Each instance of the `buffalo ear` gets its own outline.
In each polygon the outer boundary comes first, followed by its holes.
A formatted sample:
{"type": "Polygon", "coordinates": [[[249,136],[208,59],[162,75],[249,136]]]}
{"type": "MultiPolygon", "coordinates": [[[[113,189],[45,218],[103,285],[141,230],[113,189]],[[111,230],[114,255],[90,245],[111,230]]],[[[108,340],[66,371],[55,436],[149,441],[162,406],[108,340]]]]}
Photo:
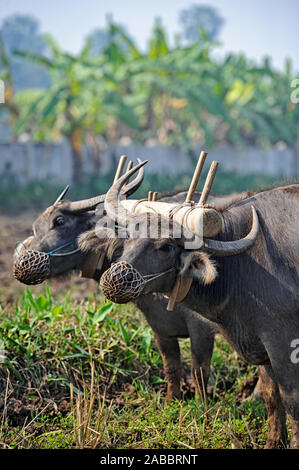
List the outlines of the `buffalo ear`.
{"type": "Polygon", "coordinates": [[[104,246],[107,240],[111,240],[115,238],[115,232],[111,229],[107,227],[99,225],[101,226],[96,227],[91,230],[87,230],[80,235],[77,240],[78,246],[82,252],[86,252],[91,250],[100,251],[104,251],[104,246]]]}
{"type": "Polygon", "coordinates": [[[205,253],[197,251],[191,251],[183,250],[180,258],[181,264],[181,269],[179,274],[183,277],[189,277],[193,278],[197,280],[201,283],[205,285],[211,284],[216,279],[217,275],[216,265],[215,261],[211,259],[209,255],[205,253]]]}
{"type": "Polygon", "coordinates": [[[88,231],[87,231],[80,235],[77,240],[78,246],[82,252],[95,251],[99,252],[104,253],[108,260],[111,261],[113,257],[116,258],[120,256],[122,252],[123,248],[123,238],[126,238],[126,231],[124,228],[123,230],[119,229],[117,238],[115,231],[107,227],[100,226],[88,231]]]}

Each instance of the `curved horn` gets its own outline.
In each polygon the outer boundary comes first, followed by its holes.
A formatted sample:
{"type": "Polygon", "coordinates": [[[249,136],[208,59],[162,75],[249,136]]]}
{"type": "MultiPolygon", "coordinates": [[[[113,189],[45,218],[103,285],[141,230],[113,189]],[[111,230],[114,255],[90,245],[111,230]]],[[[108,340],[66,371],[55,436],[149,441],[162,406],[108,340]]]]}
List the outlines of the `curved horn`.
{"type": "Polygon", "coordinates": [[[78,213],[94,210],[99,204],[104,203],[105,198],[105,194],[104,194],[92,198],[78,201],[70,202],[68,204],[67,210],[71,212],[78,213]]]}
{"type": "Polygon", "coordinates": [[[135,172],[142,168],[147,162],[147,160],[140,163],[127,172],[113,184],[109,190],[106,195],[105,202],[105,209],[109,217],[120,225],[126,227],[130,221],[133,217],[124,207],[121,203],[119,199],[120,194],[122,188],[125,184],[135,172]]]}
{"type": "MultiPolygon", "coordinates": [[[[139,170],[137,175],[133,181],[125,186],[124,190],[122,190],[122,194],[127,197],[128,197],[134,193],[139,188],[143,181],[144,177],[144,169],[142,166],[139,170]]],[[[142,163],[142,161],[138,158],[137,157],[138,164],[142,163]]],[[[128,163],[128,167],[127,172],[132,169],[128,163]]]]}
{"type": "Polygon", "coordinates": [[[241,254],[253,246],[257,238],[259,231],[259,222],[257,213],[254,207],[251,205],[252,213],[252,226],[250,231],[247,236],[239,240],[235,241],[230,241],[228,242],[209,239],[204,239],[202,249],[214,255],[219,256],[229,256],[241,254]]]}
{"type": "Polygon", "coordinates": [[[69,189],[69,185],[67,185],[62,192],[58,197],[54,203],[53,205],[55,205],[62,200],[69,189]]]}
{"type": "MultiPolygon", "coordinates": [[[[79,213],[88,211],[93,210],[100,204],[104,204],[106,194],[102,194],[93,198],[73,202],[69,202],[68,209],[71,212],[79,213]]],[[[139,170],[137,175],[132,182],[127,185],[122,189],[121,194],[127,197],[133,194],[140,186],[144,178],[144,169],[140,166],[138,166],[139,170]]],[[[141,160],[137,159],[140,164],[141,160]]],[[[136,169],[131,175],[135,173],[136,169]]]]}

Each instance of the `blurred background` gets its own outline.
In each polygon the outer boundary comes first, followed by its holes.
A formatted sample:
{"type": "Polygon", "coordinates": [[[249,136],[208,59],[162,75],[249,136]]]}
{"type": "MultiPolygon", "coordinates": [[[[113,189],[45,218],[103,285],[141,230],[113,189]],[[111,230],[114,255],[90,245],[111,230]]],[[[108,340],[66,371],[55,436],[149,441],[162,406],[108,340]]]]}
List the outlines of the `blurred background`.
{"type": "Polygon", "coordinates": [[[100,1],[96,0],[0,0],[0,396],[0,447],[53,448],[63,447],[142,448],[258,448],[266,442],[266,409],[261,401],[241,401],[250,396],[257,381],[256,366],[245,366],[223,339],[217,338],[211,365],[212,402],[194,400],[194,387],[190,375],[191,353],[188,338],[179,340],[184,371],[182,389],[187,401],[164,406],[165,386],[162,361],[150,327],[134,305],[113,305],[105,302],[93,280],[78,277],[53,279],[29,288],[12,277],[12,260],[15,243],[31,235],[33,220],[54,201],[67,183],[71,185],[68,196],[72,200],[103,194],[111,184],[119,157],[124,154],[136,162],[137,157],[149,160],[144,183],[135,196],[144,197],[148,190],[165,192],[187,188],[201,150],[208,151],[208,163],[214,159],[220,162],[212,191],[215,195],[256,189],[299,178],[299,61],[299,0],[205,0],[100,1]]]}
{"type": "Polygon", "coordinates": [[[151,1],[147,6],[133,0],[126,2],[111,0],[108,4],[94,0],[39,2],[35,0],[0,0],[0,77],[4,89],[0,112],[0,184],[1,206],[10,210],[39,207],[51,202],[63,185],[72,183],[70,198],[87,197],[107,190],[119,157],[123,153],[135,161],[137,157],[148,159],[147,177],[140,195],[149,189],[163,191],[187,186],[196,160],[202,148],[210,153],[208,158],[220,161],[220,170],[214,186],[214,193],[226,193],[259,187],[283,180],[297,178],[299,171],[299,145],[298,136],[299,114],[299,65],[297,20],[299,13],[299,3],[295,0],[282,1],[254,0],[245,5],[235,0],[214,0],[194,3],[180,0],[151,1]]]}

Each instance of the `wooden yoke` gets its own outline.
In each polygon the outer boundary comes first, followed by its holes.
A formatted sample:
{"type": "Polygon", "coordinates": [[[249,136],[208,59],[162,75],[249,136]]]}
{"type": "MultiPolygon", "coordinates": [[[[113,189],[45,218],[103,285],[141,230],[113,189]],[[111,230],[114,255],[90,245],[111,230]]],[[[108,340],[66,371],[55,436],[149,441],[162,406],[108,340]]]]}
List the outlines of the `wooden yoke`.
{"type": "Polygon", "coordinates": [[[147,199],[139,200],[135,200],[131,199],[122,201],[123,205],[129,212],[139,214],[148,212],[163,215],[161,216],[170,217],[176,222],[183,225],[192,232],[201,237],[205,237],[210,238],[216,236],[220,231],[222,227],[222,220],[221,216],[217,210],[206,205],[207,200],[217,171],[218,162],[213,161],[207,176],[199,203],[195,205],[192,200],[205,160],[207,156],[207,152],[202,151],[199,157],[197,165],[184,203],[180,204],[175,202],[171,203],[167,203],[162,201],[156,201],[156,193],[149,192],[147,199]]]}
{"type": "MultiPolygon", "coordinates": [[[[192,283],[192,278],[186,278],[178,276],[169,298],[167,306],[167,311],[173,311],[176,302],[180,302],[185,298],[189,291],[192,283]]],[[[207,153],[203,151],[200,156],[189,188],[185,203],[189,204],[192,203],[192,198],[196,189],[202,170],[207,154],[207,153]]],[[[206,179],[202,194],[199,202],[197,206],[204,206],[206,203],[217,171],[218,163],[219,162],[213,161],[206,179]]]]}

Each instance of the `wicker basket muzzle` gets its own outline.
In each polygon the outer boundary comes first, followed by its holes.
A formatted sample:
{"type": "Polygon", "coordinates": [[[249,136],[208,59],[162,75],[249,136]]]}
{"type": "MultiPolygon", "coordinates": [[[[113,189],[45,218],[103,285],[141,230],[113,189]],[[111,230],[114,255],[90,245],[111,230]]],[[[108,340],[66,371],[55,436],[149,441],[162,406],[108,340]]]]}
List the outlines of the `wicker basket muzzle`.
{"type": "Polygon", "coordinates": [[[16,279],[21,282],[28,285],[35,285],[41,283],[49,277],[50,273],[50,257],[47,253],[31,250],[22,250],[20,254],[15,256],[13,268],[13,274],[16,279]]]}
{"type": "Polygon", "coordinates": [[[146,282],[139,272],[134,267],[128,263],[122,262],[118,262],[111,265],[109,269],[105,271],[100,280],[100,286],[106,298],[107,298],[113,302],[120,304],[126,303],[135,299],[139,296],[143,289],[146,282]]]}

